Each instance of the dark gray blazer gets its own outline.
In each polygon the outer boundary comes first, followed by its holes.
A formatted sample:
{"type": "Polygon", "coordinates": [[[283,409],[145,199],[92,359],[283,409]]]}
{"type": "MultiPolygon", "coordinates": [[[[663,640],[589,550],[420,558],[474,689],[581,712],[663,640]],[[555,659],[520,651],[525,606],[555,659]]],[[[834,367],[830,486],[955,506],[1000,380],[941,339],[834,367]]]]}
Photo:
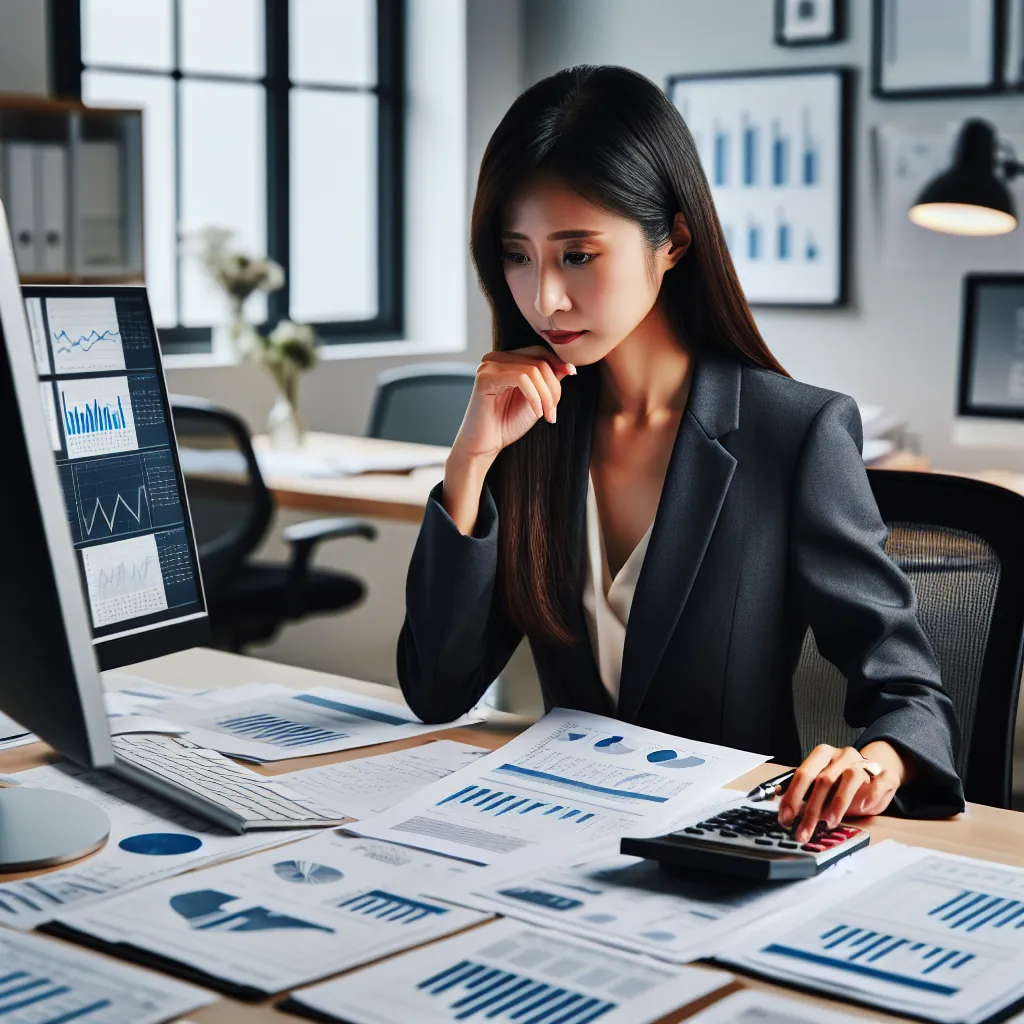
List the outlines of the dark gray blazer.
{"type": "MultiPolygon", "coordinates": [[[[801,761],[791,683],[806,629],[811,626],[819,649],[849,680],[844,714],[851,726],[863,728],[857,746],[882,738],[918,759],[920,779],[900,790],[892,809],[912,816],[941,817],[964,809],[963,790],[953,764],[960,737],[953,707],[942,687],[938,666],[917,618],[912,585],[883,552],[886,535],[861,459],[862,425],[853,399],[727,359],[698,359],[687,408],[680,424],[627,624],[618,709],[612,707],[592,656],[580,598],[585,550],[585,510],[597,368],[585,367],[562,388],[582,387],[581,429],[572,464],[575,534],[567,539],[575,553],[579,584],[569,604],[569,626],[580,640],[570,645],[528,636],[547,707],[577,708],[691,738],[769,754],[793,766],[801,761]]],[[[474,534],[462,536],[442,505],[440,483],[431,493],[407,578],[407,613],[398,644],[398,673],[408,705],[427,722],[447,721],[471,709],[507,662],[523,635],[508,619],[496,585],[499,515],[490,485],[485,486],[474,534]]]]}

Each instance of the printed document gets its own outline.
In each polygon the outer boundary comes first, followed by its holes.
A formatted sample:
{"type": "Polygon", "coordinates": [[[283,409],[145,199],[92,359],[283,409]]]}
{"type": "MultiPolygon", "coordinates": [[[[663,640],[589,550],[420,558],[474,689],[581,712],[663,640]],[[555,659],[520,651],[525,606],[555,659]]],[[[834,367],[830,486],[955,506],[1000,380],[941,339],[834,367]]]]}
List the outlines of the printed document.
{"type": "Polygon", "coordinates": [[[672,736],[585,712],[554,709],[520,736],[466,768],[426,788],[382,814],[345,827],[361,834],[426,849],[482,864],[496,863],[521,851],[549,844],[563,856],[569,846],[628,835],[656,835],[665,823],[715,789],[769,759],[765,756],[672,736]]]}
{"type": "Polygon", "coordinates": [[[361,819],[383,812],[431,783],[475,762],[488,753],[488,749],[446,740],[440,740],[403,750],[291,772],[277,777],[282,784],[310,799],[338,807],[346,817],[361,819]]]}
{"type": "Polygon", "coordinates": [[[936,1021],[967,1024],[987,1018],[1024,996],[1024,869],[887,842],[856,856],[862,865],[831,891],[820,893],[817,899],[727,945],[719,957],[777,980],[794,983],[936,1021]]]}
{"type": "Polygon", "coordinates": [[[65,944],[33,935],[9,932],[0,935],[0,1016],[6,1024],[55,1024],[74,1021],[83,1024],[159,1024],[214,1002],[215,998],[201,989],[114,962],[108,958],[77,950],[65,944]]]}
{"type": "Polygon", "coordinates": [[[868,1024],[864,1016],[826,1010],[819,1004],[787,998],[758,990],[748,989],[728,995],[687,1020],[687,1024],[868,1024]]]}
{"type": "Polygon", "coordinates": [[[494,1021],[498,1024],[588,1024],[647,1024],[731,982],[732,976],[720,971],[663,964],[578,940],[552,935],[507,919],[497,921],[294,994],[290,1001],[350,1024],[444,1024],[457,1021],[494,1021]]]}
{"type": "Polygon", "coordinates": [[[374,841],[328,832],[286,847],[165,881],[85,909],[59,914],[58,924],[116,946],[127,946],[202,972],[216,988],[218,981],[269,994],[324,977],[483,921],[487,915],[422,895],[427,884],[436,890],[466,884],[466,875],[477,869],[450,859],[374,841]]]}
{"type": "Polygon", "coordinates": [[[46,787],[79,796],[101,807],[111,819],[111,833],[104,848],[94,855],[54,871],[19,881],[0,883],[0,924],[28,930],[50,919],[66,907],[98,901],[120,891],[221,860],[294,841],[308,832],[265,832],[234,835],[214,827],[167,802],[105,772],[89,771],[64,763],[19,772],[13,777],[23,786],[46,787]]]}
{"type": "Polygon", "coordinates": [[[141,679],[137,685],[107,694],[108,712],[130,713],[155,717],[184,728],[186,737],[199,745],[227,755],[257,763],[323,754],[407,738],[478,721],[481,716],[470,713],[450,723],[425,725],[404,705],[328,687],[299,691],[275,684],[251,684],[236,688],[191,692],[153,685],[141,679]]]}

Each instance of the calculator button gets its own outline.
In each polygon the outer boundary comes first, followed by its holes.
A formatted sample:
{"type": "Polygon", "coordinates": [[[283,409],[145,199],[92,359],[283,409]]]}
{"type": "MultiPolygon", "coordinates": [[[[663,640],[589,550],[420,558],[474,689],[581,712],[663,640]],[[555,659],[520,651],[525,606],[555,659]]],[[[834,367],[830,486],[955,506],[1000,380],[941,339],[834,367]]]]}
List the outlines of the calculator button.
{"type": "Polygon", "coordinates": [[[779,847],[787,849],[796,849],[798,845],[794,842],[788,841],[779,841],[778,844],[779,847]]]}
{"type": "Polygon", "coordinates": [[[819,844],[827,848],[830,848],[845,841],[845,837],[837,837],[825,836],[818,840],[819,844]]]}
{"type": "Polygon", "coordinates": [[[834,830],[833,834],[839,834],[847,838],[851,838],[859,834],[860,830],[859,829],[847,826],[841,826],[834,830]]]}
{"type": "Polygon", "coordinates": [[[811,852],[825,852],[826,847],[812,842],[803,845],[800,849],[811,852]]]}
{"type": "Polygon", "coordinates": [[[727,838],[737,838],[738,834],[737,832],[725,829],[720,830],[720,836],[727,838]]]}
{"type": "Polygon", "coordinates": [[[763,838],[755,838],[755,843],[761,845],[769,845],[767,846],[775,845],[771,839],[763,838]]]}
{"type": "Polygon", "coordinates": [[[684,831],[691,834],[701,835],[705,835],[705,830],[701,828],[697,827],[687,827],[684,831]]]}

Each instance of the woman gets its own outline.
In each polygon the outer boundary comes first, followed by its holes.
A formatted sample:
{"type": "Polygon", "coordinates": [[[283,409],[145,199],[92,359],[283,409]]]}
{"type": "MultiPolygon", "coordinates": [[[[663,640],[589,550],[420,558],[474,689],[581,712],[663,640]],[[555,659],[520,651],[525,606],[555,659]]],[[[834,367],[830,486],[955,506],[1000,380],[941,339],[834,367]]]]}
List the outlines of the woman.
{"type": "Polygon", "coordinates": [[[886,534],[861,461],[861,421],[852,399],[789,379],[761,339],[736,277],[693,139],[677,111],[653,82],[624,68],[579,66],[541,81],[517,99],[491,138],[482,162],[472,218],[472,256],[493,314],[494,348],[479,365],[470,403],[439,484],[430,497],[407,580],[407,614],[397,649],[400,681],[411,708],[426,721],[446,721],[473,707],[525,635],[530,642],[547,706],[575,707],[704,741],[767,752],[786,764],[801,761],[790,683],[808,624],[821,651],[848,679],[846,718],[863,731],[855,748],[816,747],[803,762],[780,807],[780,820],[804,842],[818,821],[882,812],[892,802],[904,815],[943,816],[963,809],[962,788],[954,767],[959,730],[929,645],[916,618],[913,588],[882,550],[886,534]]]}

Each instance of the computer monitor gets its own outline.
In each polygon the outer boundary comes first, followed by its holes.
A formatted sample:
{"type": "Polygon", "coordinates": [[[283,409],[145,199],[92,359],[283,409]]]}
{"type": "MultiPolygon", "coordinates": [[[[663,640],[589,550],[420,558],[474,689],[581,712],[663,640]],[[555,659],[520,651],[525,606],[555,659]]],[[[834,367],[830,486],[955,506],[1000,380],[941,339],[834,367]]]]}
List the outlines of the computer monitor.
{"type": "MultiPolygon", "coordinates": [[[[5,562],[0,584],[0,709],[72,760],[87,767],[109,767],[114,759],[98,667],[110,667],[194,645],[208,636],[205,604],[158,347],[144,289],[136,287],[45,287],[21,289],[4,211],[0,204],[0,434],[3,444],[5,562]]],[[[101,845],[109,829],[105,813],[91,803],[41,789],[0,788],[0,871],[63,862],[101,845]]]]}
{"type": "Polygon", "coordinates": [[[960,372],[955,441],[966,446],[1006,446],[1015,448],[1024,445],[1024,274],[968,274],[964,280],[960,372]]]}

